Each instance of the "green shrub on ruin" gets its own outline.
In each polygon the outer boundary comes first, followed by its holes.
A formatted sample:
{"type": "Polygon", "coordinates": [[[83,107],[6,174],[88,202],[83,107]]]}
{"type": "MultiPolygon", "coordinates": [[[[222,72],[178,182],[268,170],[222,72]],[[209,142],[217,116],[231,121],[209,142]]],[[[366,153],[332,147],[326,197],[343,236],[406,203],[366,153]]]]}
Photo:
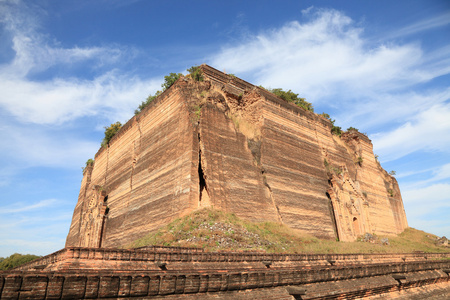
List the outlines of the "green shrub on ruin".
{"type": "Polygon", "coordinates": [[[164,91],[170,88],[182,75],[181,73],[170,73],[170,74],[164,77],[164,83],[160,86],[163,88],[163,92],[164,91]]]}
{"type": "Polygon", "coordinates": [[[355,163],[359,165],[360,166],[362,166],[363,160],[364,159],[360,156],[359,155],[356,159],[355,163]]]}
{"type": "Polygon", "coordinates": [[[105,136],[101,144],[103,147],[107,147],[110,141],[119,130],[121,129],[122,125],[120,122],[117,122],[112,124],[108,127],[104,127],[105,129],[105,136]]]}
{"type": "Polygon", "coordinates": [[[88,167],[93,165],[94,164],[94,160],[90,158],[90,159],[87,160],[85,164],[85,167],[82,167],[82,170],[84,174],[84,170],[88,167]]]}
{"type": "Polygon", "coordinates": [[[303,98],[299,97],[299,95],[295,93],[290,90],[286,91],[280,88],[276,88],[272,89],[268,89],[268,91],[285,100],[290,103],[292,103],[309,111],[314,112],[314,109],[312,103],[308,102],[303,98]]]}
{"type": "Polygon", "coordinates": [[[191,78],[196,81],[203,81],[202,71],[200,67],[198,66],[193,66],[190,68],[186,70],[189,72],[191,78]]]}
{"type": "Polygon", "coordinates": [[[157,91],[154,95],[150,95],[145,99],[147,100],[142,101],[142,102],[139,106],[134,112],[135,115],[137,115],[146,107],[154,100],[155,100],[157,96],[158,96],[162,93],[161,91],[157,91]]]}
{"type": "Polygon", "coordinates": [[[165,76],[164,77],[164,83],[160,86],[163,88],[162,91],[157,91],[154,95],[150,95],[143,101],[141,103],[138,107],[134,112],[135,115],[137,115],[155,99],[161,94],[172,86],[179,78],[183,76],[181,73],[170,73],[169,75],[165,76]]]}
{"type": "Polygon", "coordinates": [[[342,133],[342,130],[340,126],[336,126],[335,124],[335,120],[331,118],[329,114],[323,112],[322,114],[318,114],[321,116],[329,120],[331,123],[332,124],[331,133],[340,137],[342,133]]]}

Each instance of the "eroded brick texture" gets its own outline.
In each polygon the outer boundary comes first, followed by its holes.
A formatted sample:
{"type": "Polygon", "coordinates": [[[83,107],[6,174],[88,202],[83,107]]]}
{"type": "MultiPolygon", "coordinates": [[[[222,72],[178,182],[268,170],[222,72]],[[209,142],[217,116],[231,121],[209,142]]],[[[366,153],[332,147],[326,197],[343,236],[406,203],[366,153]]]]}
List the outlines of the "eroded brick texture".
{"type": "Polygon", "coordinates": [[[252,221],[277,221],[319,237],[349,241],[366,232],[386,235],[400,233],[408,226],[397,181],[382,169],[374,156],[371,142],[365,135],[355,131],[344,133],[341,138],[331,135],[331,122],[314,113],[290,104],[261,88],[203,65],[203,83],[183,77],[157,98],[138,115],[129,120],[113,138],[108,146],[97,151],[94,165],[86,168],[65,246],[90,247],[116,247],[126,245],[177,218],[202,207],[214,207],[252,221]]]}
{"type": "Polygon", "coordinates": [[[52,255],[60,258],[49,256],[11,271],[0,273],[0,299],[61,299],[130,298],[205,299],[212,297],[219,299],[256,299],[264,294],[266,299],[315,299],[335,297],[347,298],[370,297],[376,295],[441,295],[450,288],[449,274],[450,270],[449,253],[378,254],[316,255],[274,254],[235,252],[205,253],[196,249],[148,250],[93,249],[87,248],[67,248],[52,255]]]}

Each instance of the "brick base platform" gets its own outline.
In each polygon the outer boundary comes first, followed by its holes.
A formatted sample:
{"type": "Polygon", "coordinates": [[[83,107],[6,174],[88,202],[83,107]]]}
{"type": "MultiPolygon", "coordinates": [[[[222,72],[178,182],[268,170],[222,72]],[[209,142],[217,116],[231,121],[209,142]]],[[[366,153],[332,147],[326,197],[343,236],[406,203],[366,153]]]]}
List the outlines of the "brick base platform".
{"type": "Polygon", "coordinates": [[[426,254],[422,253],[402,254],[333,254],[329,255],[307,254],[270,254],[251,252],[204,252],[200,249],[180,248],[150,248],[133,250],[86,248],[67,248],[7,272],[0,272],[0,291],[1,299],[93,299],[97,298],[174,299],[355,299],[363,298],[380,299],[394,298],[407,299],[417,295],[418,299],[434,295],[443,300],[450,289],[449,273],[450,269],[449,253],[426,254]]]}

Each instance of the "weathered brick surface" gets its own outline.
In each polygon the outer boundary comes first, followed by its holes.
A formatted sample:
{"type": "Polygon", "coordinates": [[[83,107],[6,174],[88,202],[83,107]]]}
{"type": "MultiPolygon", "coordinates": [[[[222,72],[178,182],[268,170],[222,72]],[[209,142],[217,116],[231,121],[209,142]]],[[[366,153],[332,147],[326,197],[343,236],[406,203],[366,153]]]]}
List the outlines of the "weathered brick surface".
{"type": "Polygon", "coordinates": [[[82,275],[66,275],[63,283],[62,296],[60,296],[64,299],[81,299],[85,297],[85,292],[87,277],[82,275]]]}
{"type": "Polygon", "coordinates": [[[95,298],[99,297],[99,289],[100,277],[98,276],[87,276],[86,286],[85,295],[86,298],[95,298]]]}
{"type": "Polygon", "coordinates": [[[10,275],[12,276],[8,276],[4,277],[4,284],[1,296],[0,298],[3,299],[18,299],[21,286],[22,285],[23,277],[19,275],[10,275]]]}
{"type": "Polygon", "coordinates": [[[60,299],[62,294],[63,285],[65,280],[65,276],[49,276],[49,277],[46,294],[46,299],[60,299]]]}
{"type": "Polygon", "coordinates": [[[147,276],[133,276],[132,278],[130,292],[130,296],[132,297],[143,296],[147,295],[148,290],[149,286],[149,282],[150,278],[147,276]]]}
{"type": "MultiPolygon", "coordinates": [[[[433,285],[450,282],[448,273],[441,270],[450,270],[450,260],[422,260],[381,263],[359,263],[355,260],[348,264],[328,266],[319,265],[307,267],[287,263],[281,266],[268,268],[263,264],[255,265],[250,268],[240,268],[233,265],[228,268],[223,266],[228,253],[210,253],[199,257],[195,256],[197,260],[190,263],[200,265],[215,260],[218,265],[217,269],[206,268],[190,269],[185,266],[181,269],[174,267],[167,261],[167,270],[120,269],[114,268],[100,270],[90,269],[78,269],[67,264],[64,269],[54,271],[38,270],[16,270],[0,273],[0,282],[2,282],[1,299],[81,299],[104,298],[137,298],[168,297],[168,299],[201,299],[207,296],[222,299],[257,299],[262,294],[267,293],[265,299],[292,299],[290,293],[282,292],[278,287],[296,286],[307,291],[302,299],[308,299],[336,297],[347,298],[363,297],[386,293],[393,293],[425,286],[429,286],[425,291],[434,292],[433,285]]],[[[96,251],[96,249],[87,249],[93,263],[104,257],[112,258],[111,251],[96,251]]],[[[254,260],[258,258],[257,254],[243,253],[229,253],[233,259],[254,260]]],[[[126,251],[114,257],[124,260],[136,259],[137,255],[131,251],[126,255],[126,251]]],[[[165,254],[166,259],[182,260],[185,256],[169,251],[165,254]]],[[[75,248],[66,251],[77,257],[87,256],[75,248]]],[[[359,257],[361,262],[368,258],[375,258],[379,255],[354,255],[359,257]]],[[[427,256],[448,257],[448,254],[427,254],[427,256]]],[[[290,255],[274,255],[278,259],[288,259],[290,255]]],[[[418,254],[401,254],[405,257],[413,257],[418,254]]],[[[259,259],[267,259],[271,255],[261,255],[259,259]]],[[[318,255],[314,258],[326,258],[326,255],[318,255]]],[[[64,255],[59,250],[58,255],[64,255]]],[[[202,254],[194,251],[195,255],[202,254]]],[[[422,290],[421,295],[427,294],[422,290]]],[[[65,255],[67,260],[71,256],[65,255]]]]}
{"type": "Polygon", "coordinates": [[[143,112],[129,120],[114,137],[107,148],[101,148],[96,155],[94,166],[86,169],[65,246],[106,247],[124,246],[174,219],[199,208],[211,206],[253,221],[277,221],[320,237],[352,240],[366,232],[381,234],[396,234],[408,227],[397,182],[381,168],[374,156],[371,142],[365,135],[355,132],[346,133],[340,139],[331,134],[331,122],[318,115],[304,110],[242,80],[231,77],[207,66],[202,66],[205,81],[201,83],[182,79],[154,100],[143,112]]]}
{"type": "Polygon", "coordinates": [[[409,300],[421,300],[425,299],[430,300],[446,300],[450,299],[450,281],[433,284],[420,286],[416,287],[412,287],[408,289],[404,289],[392,291],[388,293],[383,293],[367,297],[367,299],[375,299],[382,300],[386,299],[409,300]]]}
{"type": "Polygon", "coordinates": [[[30,276],[25,276],[24,275],[19,299],[44,299],[46,295],[47,288],[47,284],[49,280],[48,276],[38,275],[32,275],[30,276]]]}
{"type": "Polygon", "coordinates": [[[103,270],[115,269],[120,270],[133,270],[138,269],[159,271],[158,262],[166,262],[169,269],[185,270],[244,269],[262,268],[268,261],[271,268],[329,266],[331,260],[335,266],[354,264],[365,264],[395,262],[433,260],[448,257],[448,253],[409,253],[391,254],[387,253],[375,254],[275,254],[256,252],[203,252],[198,249],[178,248],[151,248],[147,250],[134,250],[95,248],[75,248],[71,247],[59,251],[18,267],[17,270],[32,270],[37,267],[45,266],[44,270],[53,271],[70,269],[103,270]],[[201,264],[194,264],[194,262],[201,262],[201,264]]]}
{"type": "Polygon", "coordinates": [[[102,276],[100,279],[99,290],[98,297],[101,298],[110,298],[119,297],[119,292],[120,282],[123,280],[127,281],[128,277],[110,276],[102,276]]]}

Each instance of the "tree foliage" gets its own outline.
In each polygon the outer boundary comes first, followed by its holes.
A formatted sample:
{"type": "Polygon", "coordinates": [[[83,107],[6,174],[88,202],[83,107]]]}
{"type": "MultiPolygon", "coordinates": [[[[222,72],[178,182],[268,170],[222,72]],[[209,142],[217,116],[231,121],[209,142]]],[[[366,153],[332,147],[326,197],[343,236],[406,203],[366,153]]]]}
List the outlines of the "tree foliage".
{"type": "Polygon", "coordinates": [[[187,69],[192,79],[196,81],[203,81],[202,71],[200,67],[198,66],[192,66],[191,68],[187,69]]]}
{"type": "Polygon", "coordinates": [[[165,76],[164,77],[164,83],[160,85],[163,88],[162,91],[157,91],[154,95],[150,95],[143,101],[141,103],[138,107],[134,112],[135,115],[139,114],[142,110],[150,104],[154,99],[172,86],[179,78],[183,76],[181,73],[170,73],[169,75],[165,76]]]}
{"type": "Polygon", "coordinates": [[[120,122],[117,122],[112,124],[108,127],[104,127],[105,129],[105,136],[101,144],[103,147],[107,147],[110,141],[117,132],[121,129],[122,125],[120,122]]]}
{"type": "Polygon", "coordinates": [[[347,131],[354,131],[359,132],[359,130],[358,129],[353,127],[349,127],[348,129],[347,127],[347,131]]]}
{"type": "Polygon", "coordinates": [[[3,259],[2,261],[0,258],[0,270],[8,270],[34,260],[41,257],[42,256],[30,255],[31,254],[24,255],[16,253],[8,257],[3,259]]]}
{"type": "Polygon", "coordinates": [[[312,112],[314,112],[314,109],[312,103],[308,102],[303,98],[299,97],[299,95],[291,91],[292,90],[285,91],[280,88],[275,88],[273,89],[268,89],[268,91],[274,94],[290,103],[292,103],[296,105],[312,112]]]}
{"type": "Polygon", "coordinates": [[[163,92],[164,91],[171,87],[182,75],[181,73],[170,73],[170,74],[164,77],[164,83],[160,86],[163,88],[163,92]]]}
{"type": "Polygon", "coordinates": [[[157,91],[154,95],[149,95],[146,100],[142,101],[142,102],[135,111],[134,114],[136,115],[138,114],[146,107],[158,96],[162,93],[161,91],[157,91]]]}
{"type": "Polygon", "coordinates": [[[331,133],[338,136],[341,136],[342,132],[342,130],[340,126],[336,126],[335,124],[335,120],[331,118],[329,114],[323,112],[322,114],[319,114],[324,117],[330,121],[332,125],[331,133]]]}
{"type": "Polygon", "coordinates": [[[82,167],[83,172],[84,174],[84,170],[89,166],[92,166],[94,163],[94,159],[89,158],[86,162],[85,167],[82,167]]]}

